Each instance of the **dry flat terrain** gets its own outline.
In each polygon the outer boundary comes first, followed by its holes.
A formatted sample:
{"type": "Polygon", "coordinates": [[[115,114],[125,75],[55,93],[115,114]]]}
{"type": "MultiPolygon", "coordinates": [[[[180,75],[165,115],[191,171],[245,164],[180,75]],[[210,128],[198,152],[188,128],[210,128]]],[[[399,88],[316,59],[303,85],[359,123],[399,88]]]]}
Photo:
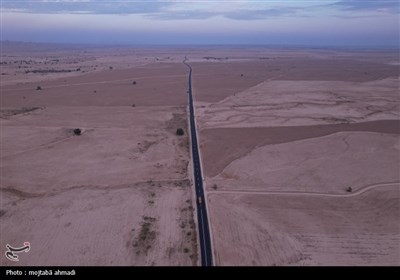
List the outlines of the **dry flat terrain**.
{"type": "Polygon", "coordinates": [[[181,62],[184,57],[162,61],[155,56],[165,57],[162,52],[133,50],[82,49],[74,50],[37,45],[29,52],[24,44],[9,49],[5,46],[2,62],[1,98],[0,213],[0,231],[1,265],[194,265],[198,264],[196,233],[193,213],[189,155],[189,140],[187,135],[177,136],[176,131],[180,126],[187,132],[187,69],[181,62]],[[7,244],[18,248],[26,241],[31,243],[30,253],[21,253],[19,263],[13,263],[6,259],[3,250],[7,244]],[[81,128],[81,135],[73,135],[74,128],[81,128]],[[101,69],[89,70],[97,65],[104,65],[101,69]],[[73,68],[81,70],[71,72],[65,71],[73,68]]]}
{"type": "Polygon", "coordinates": [[[176,129],[182,127],[187,133],[188,69],[181,63],[186,55],[193,70],[193,88],[215,265],[400,265],[400,138],[399,56],[397,51],[360,50],[203,47],[191,48],[114,48],[11,43],[3,42],[1,63],[0,124],[0,249],[8,244],[17,247],[28,241],[32,250],[21,254],[19,263],[10,263],[1,251],[0,265],[199,265],[188,136],[176,136],[176,129]],[[81,135],[74,135],[74,128],[81,128],[81,135]]]}
{"type": "Polygon", "coordinates": [[[276,50],[242,49],[225,55],[219,54],[193,62],[197,122],[200,128],[200,137],[204,175],[206,180],[207,197],[216,265],[400,265],[400,138],[399,58],[397,53],[392,51],[276,50]]]}

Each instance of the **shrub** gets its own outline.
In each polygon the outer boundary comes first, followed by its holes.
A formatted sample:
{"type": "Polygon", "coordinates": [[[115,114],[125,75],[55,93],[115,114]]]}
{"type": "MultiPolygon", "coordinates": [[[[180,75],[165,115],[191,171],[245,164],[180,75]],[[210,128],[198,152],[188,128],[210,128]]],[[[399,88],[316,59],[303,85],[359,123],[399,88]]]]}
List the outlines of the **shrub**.
{"type": "Polygon", "coordinates": [[[41,86],[37,86],[36,89],[37,90],[42,90],[41,86]]]}
{"type": "Polygon", "coordinates": [[[73,130],[74,135],[79,135],[77,136],[81,135],[81,131],[82,133],[81,129],[77,128],[73,130]]]}
{"type": "Polygon", "coordinates": [[[176,134],[180,136],[184,135],[184,130],[182,128],[178,128],[176,132],[176,134]]]}
{"type": "Polygon", "coordinates": [[[138,83],[135,81],[134,80],[132,84],[135,85],[138,83]]]}

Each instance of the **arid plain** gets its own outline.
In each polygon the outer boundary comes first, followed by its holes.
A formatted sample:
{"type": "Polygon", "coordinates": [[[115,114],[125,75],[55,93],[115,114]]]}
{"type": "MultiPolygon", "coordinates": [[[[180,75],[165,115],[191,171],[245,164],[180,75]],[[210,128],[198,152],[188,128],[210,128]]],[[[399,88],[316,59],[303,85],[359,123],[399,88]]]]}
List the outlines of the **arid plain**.
{"type": "Polygon", "coordinates": [[[219,57],[210,62],[193,63],[195,98],[198,102],[197,109],[204,168],[205,172],[216,265],[400,265],[399,189],[400,185],[399,144],[400,124],[399,69],[397,52],[318,50],[277,50],[269,52],[231,58],[219,57]]]}
{"type": "MultiPolygon", "coordinates": [[[[177,137],[176,128],[188,129],[188,69],[182,62],[186,55],[193,70],[193,89],[215,265],[400,265],[400,150],[399,58],[397,51],[210,47],[128,48],[92,48],[77,46],[4,43],[1,63],[0,206],[1,235],[0,248],[29,241],[32,247],[29,254],[22,256],[18,265],[199,265],[194,195],[188,133],[177,137]],[[82,129],[82,136],[73,135],[74,128],[82,129]]],[[[0,265],[11,265],[2,252],[0,265]]]]}
{"type": "MultiPolygon", "coordinates": [[[[17,246],[27,240],[32,246],[29,254],[22,256],[19,265],[198,265],[198,248],[192,201],[192,188],[188,172],[190,166],[188,134],[177,136],[176,129],[183,128],[187,132],[187,69],[181,62],[183,57],[179,54],[179,60],[170,62],[166,57],[176,55],[177,51],[164,55],[159,49],[150,51],[123,49],[86,48],[35,44],[5,44],[2,58],[1,117],[1,249],[8,243],[17,246]],[[79,127],[83,133],[79,136],[72,132],[79,127]],[[166,61],[160,62],[156,56],[162,56],[166,61]]],[[[13,265],[2,254],[1,265],[13,265]]]]}

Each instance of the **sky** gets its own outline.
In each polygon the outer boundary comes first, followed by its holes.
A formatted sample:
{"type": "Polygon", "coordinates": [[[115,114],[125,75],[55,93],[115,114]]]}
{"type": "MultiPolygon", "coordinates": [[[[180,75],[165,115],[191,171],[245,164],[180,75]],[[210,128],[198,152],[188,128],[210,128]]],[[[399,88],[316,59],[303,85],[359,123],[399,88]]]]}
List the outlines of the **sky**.
{"type": "Polygon", "coordinates": [[[187,1],[167,0],[124,0],[117,1],[95,0],[1,0],[1,40],[39,42],[111,44],[208,44],[307,46],[399,47],[399,26],[400,0],[323,0],[315,1],[287,0],[213,1],[207,0],[187,1]]]}

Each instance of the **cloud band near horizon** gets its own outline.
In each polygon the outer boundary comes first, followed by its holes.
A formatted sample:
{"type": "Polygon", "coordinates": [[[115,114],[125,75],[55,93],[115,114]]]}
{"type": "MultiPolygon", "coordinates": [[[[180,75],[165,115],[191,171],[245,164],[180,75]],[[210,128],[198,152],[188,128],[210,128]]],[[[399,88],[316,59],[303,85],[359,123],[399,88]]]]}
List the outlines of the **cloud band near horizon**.
{"type": "MultiPolygon", "coordinates": [[[[186,1],[117,1],[95,0],[6,0],[1,2],[2,24],[2,39],[19,39],[28,38],[41,37],[44,41],[47,35],[59,32],[71,34],[64,40],[78,41],[84,39],[73,35],[75,30],[77,34],[89,34],[87,40],[101,41],[97,34],[103,32],[115,32],[108,35],[121,43],[128,34],[138,34],[162,37],[162,34],[170,34],[171,42],[175,41],[184,42],[184,38],[178,36],[216,38],[218,42],[247,40],[252,38],[250,43],[309,43],[313,44],[319,40],[333,42],[337,39],[337,44],[398,45],[399,2],[390,0],[368,1],[363,0],[287,1],[262,0],[244,1],[212,1],[208,0],[186,1]],[[120,33],[121,39],[115,38],[120,33]],[[268,36],[274,40],[267,40],[268,36]],[[332,36],[327,36],[328,31],[332,36]],[[300,40],[302,35],[305,40],[300,40]]],[[[56,39],[52,34],[48,39],[56,39]]]]}

